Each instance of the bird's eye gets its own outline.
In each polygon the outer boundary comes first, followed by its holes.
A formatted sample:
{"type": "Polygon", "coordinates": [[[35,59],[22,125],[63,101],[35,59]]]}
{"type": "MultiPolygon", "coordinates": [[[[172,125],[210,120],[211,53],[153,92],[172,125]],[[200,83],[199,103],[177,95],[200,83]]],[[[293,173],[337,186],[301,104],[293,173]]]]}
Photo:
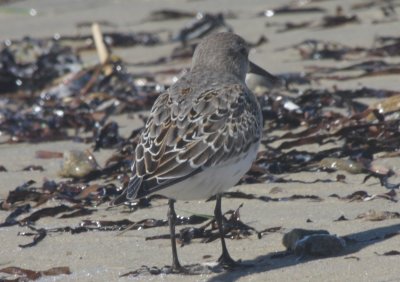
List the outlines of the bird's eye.
{"type": "Polygon", "coordinates": [[[240,49],[240,53],[244,55],[245,56],[249,55],[248,54],[248,52],[247,48],[243,47],[240,49]]]}

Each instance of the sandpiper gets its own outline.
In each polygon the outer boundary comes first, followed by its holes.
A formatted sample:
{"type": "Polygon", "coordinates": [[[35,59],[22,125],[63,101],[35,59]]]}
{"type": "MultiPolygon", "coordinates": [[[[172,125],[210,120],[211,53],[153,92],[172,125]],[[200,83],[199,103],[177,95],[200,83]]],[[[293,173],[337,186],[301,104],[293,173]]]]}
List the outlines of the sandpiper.
{"type": "Polygon", "coordinates": [[[177,272],[185,272],[179,261],[176,248],[175,229],[176,214],[174,208],[174,201],[181,200],[207,199],[216,195],[215,217],[219,230],[223,253],[217,261],[225,267],[233,267],[238,264],[229,255],[224,239],[223,216],[221,210],[221,193],[235,185],[248,170],[256,157],[262,133],[262,114],[256,98],[245,84],[245,77],[248,72],[264,75],[271,80],[276,80],[275,77],[248,60],[249,46],[240,36],[226,32],[211,35],[202,40],[194,52],[191,69],[165,92],[159,96],[153,106],[136,150],[132,167],[133,175],[125,191],[114,203],[141,198],[153,194],[165,195],[169,200],[168,218],[172,245],[172,271],[177,272]]]}

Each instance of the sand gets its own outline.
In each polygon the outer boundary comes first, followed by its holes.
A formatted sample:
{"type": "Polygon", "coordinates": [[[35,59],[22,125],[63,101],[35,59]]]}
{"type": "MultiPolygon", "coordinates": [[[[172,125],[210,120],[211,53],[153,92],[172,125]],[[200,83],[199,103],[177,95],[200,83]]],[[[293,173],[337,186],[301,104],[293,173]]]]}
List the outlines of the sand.
{"type": "MultiPolygon", "coordinates": [[[[0,229],[0,267],[15,266],[36,270],[43,270],[58,266],[69,266],[73,274],[46,278],[41,281],[128,281],[132,280],[175,281],[400,281],[399,256],[378,256],[393,249],[399,251],[400,237],[371,240],[400,230],[400,219],[389,219],[381,221],[368,221],[357,216],[370,210],[399,212],[399,204],[382,199],[358,202],[342,201],[328,196],[334,194],[345,196],[357,190],[365,190],[371,195],[387,192],[375,178],[363,183],[364,175],[354,175],[343,172],[346,176],[346,183],[336,182],[309,184],[316,179],[335,180],[337,173],[302,173],[282,176],[309,183],[291,183],[244,185],[231,189],[253,194],[280,197],[295,195],[316,195],[322,198],[320,202],[305,200],[266,203],[258,200],[222,199],[223,210],[236,209],[242,202],[241,219],[259,230],[280,226],[282,231],[266,235],[259,239],[255,235],[239,240],[227,240],[231,256],[256,265],[242,270],[193,276],[172,275],[152,276],[140,276],[136,278],[118,278],[122,274],[134,270],[143,265],[162,267],[171,262],[170,240],[145,241],[145,237],[168,233],[167,227],[127,232],[120,236],[115,232],[92,232],[75,235],[68,234],[50,235],[35,247],[22,249],[18,245],[30,242],[31,238],[16,236],[23,229],[15,226],[0,229]],[[297,260],[295,256],[274,259],[270,256],[285,249],[281,242],[283,233],[292,228],[323,229],[339,236],[349,236],[367,241],[348,248],[336,257],[297,260]],[[334,221],[344,214],[348,221],[334,221]],[[279,187],[278,193],[272,194],[270,190],[279,187]]],[[[398,36],[398,21],[373,26],[372,21],[381,17],[379,9],[356,11],[363,22],[330,29],[308,28],[294,32],[276,33],[276,28],[266,27],[265,23],[301,22],[305,20],[322,18],[321,14],[285,15],[268,19],[253,16],[258,12],[278,6],[282,1],[182,1],[108,1],[102,0],[68,1],[37,0],[33,1],[17,1],[11,4],[0,6],[0,39],[15,39],[26,35],[47,37],[56,33],[71,34],[83,31],[75,27],[76,22],[107,20],[117,24],[116,31],[143,31],[166,30],[175,32],[186,23],[187,19],[162,22],[141,22],[151,10],[163,8],[175,8],[191,11],[233,11],[239,18],[226,20],[237,33],[250,41],[255,41],[263,34],[270,40],[250,54],[252,61],[274,73],[301,71],[308,65],[341,66],[347,63],[328,60],[320,62],[301,61],[296,51],[276,51],[277,49],[309,39],[332,40],[353,46],[371,46],[375,36],[398,36]],[[31,7],[37,11],[37,16],[28,16],[31,7]]],[[[31,179],[41,184],[44,179],[61,180],[57,173],[61,164],[59,159],[41,160],[35,158],[35,150],[61,151],[67,149],[88,149],[89,145],[64,141],[35,144],[0,145],[0,164],[5,165],[9,172],[0,173],[0,198],[4,199],[10,190],[31,179]],[[34,163],[44,166],[44,172],[23,172],[21,168],[34,163]]],[[[139,210],[132,214],[121,213],[122,208],[106,210],[107,206],[100,206],[95,214],[83,218],[112,220],[127,218],[134,221],[146,218],[164,219],[168,208],[165,200],[154,201],[152,208],[139,210]]],[[[220,241],[204,244],[196,240],[178,250],[182,264],[214,262],[220,254],[220,241]]],[[[155,47],[141,47],[112,50],[128,62],[136,62],[150,60],[169,53],[175,45],[168,44],[155,47]]],[[[357,88],[363,86],[399,90],[398,76],[388,75],[340,82],[339,88],[357,88]]],[[[178,202],[175,207],[179,215],[190,215],[194,213],[213,215],[214,202],[178,202]]],[[[82,218],[64,219],[43,218],[36,224],[41,227],[76,226],[82,218]]],[[[123,115],[114,117],[122,125],[122,135],[127,136],[132,130],[140,125],[136,120],[123,115]]],[[[335,7],[341,4],[347,13],[351,4],[358,1],[326,1],[316,4],[334,13],[335,7]]],[[[113,150],[103,150],[95,155],[101,165],[112,154],[113,150]]],[[[132,68],[132,72],[161,69],[157,67],[132,68]]],[[[97,61],[95,56],[88,55],[85,59],[88,64],[97,61]]],[[[321,86],[329,87],[338,83],[323,81],[321,86]]],[[[0,210],[0,223],[9,214],[0,210]]],[[[399,169],[400,159],[392,159],[393,165],[399,169]]]]}

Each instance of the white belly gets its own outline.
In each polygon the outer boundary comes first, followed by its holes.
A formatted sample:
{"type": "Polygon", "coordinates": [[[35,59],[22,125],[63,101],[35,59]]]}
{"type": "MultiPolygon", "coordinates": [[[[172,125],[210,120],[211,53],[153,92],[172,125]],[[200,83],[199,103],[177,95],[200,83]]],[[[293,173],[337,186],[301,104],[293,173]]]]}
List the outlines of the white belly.
{"type": "Polygon", "coordinates": [[[171,186],[164,188],[156,193],[172,199],[181,200],[194,200],[207,199],[212,196],[221,193],[235,185],[240,179],[250,168],[252,163],[255,159],[257,154],[259,144],[255,144],[250,149],[248,153],[232,160],[230,163],[223,166],[219,166],[211,167],[183,181],[171,186]]]}

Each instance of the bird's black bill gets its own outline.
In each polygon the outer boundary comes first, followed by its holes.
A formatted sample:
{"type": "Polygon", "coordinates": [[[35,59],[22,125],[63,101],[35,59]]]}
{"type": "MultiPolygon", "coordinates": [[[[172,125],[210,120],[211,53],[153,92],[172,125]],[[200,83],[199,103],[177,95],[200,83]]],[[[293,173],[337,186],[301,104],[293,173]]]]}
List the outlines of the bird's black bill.
{"type": "Polygon", "coordinates": [[[271,85],[276,86],[282,86],[284,83],[284,81],[280,78],[273,75],[267,71],[250,61],[249,64],[249,68],[248,72],[251,73],[258,75],[259,75],[265,78],[269,81],[271,85]]]}

